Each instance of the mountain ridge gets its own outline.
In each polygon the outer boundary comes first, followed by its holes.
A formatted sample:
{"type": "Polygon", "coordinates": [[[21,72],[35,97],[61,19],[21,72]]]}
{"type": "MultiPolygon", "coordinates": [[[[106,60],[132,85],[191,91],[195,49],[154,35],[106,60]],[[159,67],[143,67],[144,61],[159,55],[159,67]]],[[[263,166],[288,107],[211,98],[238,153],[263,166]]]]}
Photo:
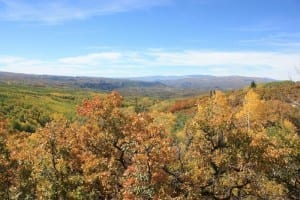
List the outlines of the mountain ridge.
{"type": "Polygon", "coordinates": [[[172,92],[174,93],[183,91],[188,92],[193,91],[202,92],[214,89],[229,90],[241,88],[247,86],[253,81],[257,83],[262,83],[273,82],[277,80],[268,78],[237,76],[223,76],[201,75],[166,76],[153,76],[121,78],[94,77],[76,76],[39,75],[7,72],[0,72],[0,82],[9,83],[14,83],[27,84],[41,86],[48,86],[46,85],[57,86],[73,87],[86,88],[107,91],[118,90],[124,93],[130,93],[134,90],[134,93],[151,93],[152,90],[158,92],[172,92]]]}

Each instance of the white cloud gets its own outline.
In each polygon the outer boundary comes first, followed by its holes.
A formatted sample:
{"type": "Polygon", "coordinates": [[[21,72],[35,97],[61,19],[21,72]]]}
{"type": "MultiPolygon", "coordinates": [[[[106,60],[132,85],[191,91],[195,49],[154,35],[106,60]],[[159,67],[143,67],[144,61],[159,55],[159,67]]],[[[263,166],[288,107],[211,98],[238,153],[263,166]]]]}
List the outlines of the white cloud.
{"type": "Polygon", "coordinates": [[[170,2],[172,0],[0,0],[0,19],[4,20],[27,21],[40,21],[50,23],[56,23],[69,20],[76,19],[82,19],[100,15],[104,15],[119,12],[124,12],[132,10],[141,9],[160,5],[164,5],[170,2]]]}
{"type": "Polygon", "coordinates": [[[194,51],[172,52],[165,52],[160,52],[148,53],[155,57],[155,63],[160,65],[169,66],[175,65],[188,66],[197,66],[220,65],[237,65],[260,66],[270,66],[278,68],[279,67],[291,66],[295,65],[300,62],[300,53],[287,53],[265,52],[234,52],[202,51],[194,51]]]}
{"type": "Polygon", "coordinates": [[[205,51],[194,50],[184,51],[169,51],[161,49],[151,49],[153,50],[135,51],[109,52],[99,52],[85,55],[70,57],[66,57],[60,58],[50,61],[23,58],[10,56],[0,56],[0,71],[6,71],[28,73],[64,75],[89,76],[124,77],[155,75],[178,75],[195,74],[228,75],[258,76],[263,77],[269,77],[282,80],[291,78],[294,80],[300,80],[300,74],[295,72],[295,66],[300,66],[300,53],[258,52],[237,52],[205,51]]]}
{"type": "Polygon", "coordinates": [[[122,55],[121,53],[117,52],[105,52],[101,53],[95,53],[81,56],[73,57],[67,57],[59,59],[58,61],[63,64],[72,65],[99,65],[99,63],[109,62],[111,63],[116,61],[120,59],[122,55]]]}

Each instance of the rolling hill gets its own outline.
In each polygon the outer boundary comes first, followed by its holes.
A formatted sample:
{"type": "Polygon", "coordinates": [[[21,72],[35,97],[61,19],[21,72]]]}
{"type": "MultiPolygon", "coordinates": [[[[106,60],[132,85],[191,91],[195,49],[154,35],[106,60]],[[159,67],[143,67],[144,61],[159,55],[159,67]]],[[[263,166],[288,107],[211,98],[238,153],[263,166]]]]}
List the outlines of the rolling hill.
{"type": "Polygon", "coordinates": [[[125,94],[129,93],[135,95],[142,93],[146,95],[158,92],[161,93],[186,93],[184,94],[207,91],[213,89],[228,90],[241,88],[247,86],[253,81],[259,83],[263,83],[275,81],[274,79],[251,77],[235,76],[218,76],[200,75],[178,76],[156,76],[128,78],[114,78],[92,77],[78,77],[64,76],[42,75],[23,74],[4,72],[0,72],[0,81],[3,83],[17,83],[42,86],[46,85],[68,87],[73,87],[86,88],[107,91],[117,90],[125,94]]]}

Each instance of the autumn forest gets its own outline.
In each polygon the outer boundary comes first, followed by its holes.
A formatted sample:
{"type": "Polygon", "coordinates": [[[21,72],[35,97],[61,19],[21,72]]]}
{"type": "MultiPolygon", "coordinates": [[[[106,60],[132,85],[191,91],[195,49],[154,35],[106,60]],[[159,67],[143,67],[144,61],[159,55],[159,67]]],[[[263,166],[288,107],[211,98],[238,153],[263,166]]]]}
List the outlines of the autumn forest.
{"type": "Polygon", "coordinates": [[[0,102],[1,106],[0,141],[0,199],[181,199],[214,199],[218,200],[233,199],[300,199],[300,193],[300,120],[300,87],[299,82],[276,82],[249,86],[239,90],[223,91],[216,90],[188,97],[167,98],[123,96],[116,91],[107,93],[90,90],[70,90],[47,87],[1,84],[0,102]]]}

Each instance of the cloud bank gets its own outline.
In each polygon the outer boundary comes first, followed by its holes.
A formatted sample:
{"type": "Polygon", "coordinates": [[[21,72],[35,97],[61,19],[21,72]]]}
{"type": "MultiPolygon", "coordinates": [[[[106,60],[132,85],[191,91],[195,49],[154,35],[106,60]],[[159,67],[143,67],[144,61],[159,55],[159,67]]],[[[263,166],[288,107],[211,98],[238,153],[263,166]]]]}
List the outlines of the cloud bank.
{"type": "Polygon", "coordinates": [[[291,79],[294,80],[300,80],[300,74],[294,69],[300,66],[300,53],[257,52],[242,52],[202,51],[197,50],[179,51],[155,50],[133,51],[111,51],[99,52],[71,57],[63,57],[52,60],[31,59],[12,56],[0,56],[0,71],[41,74],[65,75],[78,76],[120,77],[146,76],[151,75],[177,75],[200,74],[207,74],[220,76],[231,75],[256,76],[273,78],[281,80],[291,79]]]}

